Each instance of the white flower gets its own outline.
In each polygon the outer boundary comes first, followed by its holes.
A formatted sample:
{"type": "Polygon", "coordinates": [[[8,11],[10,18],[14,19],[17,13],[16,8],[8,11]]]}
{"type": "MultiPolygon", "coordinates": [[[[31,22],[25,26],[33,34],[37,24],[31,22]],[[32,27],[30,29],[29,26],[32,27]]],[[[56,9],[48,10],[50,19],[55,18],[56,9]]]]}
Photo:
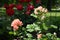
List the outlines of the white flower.
{"type": "Polygon", "coordinates": [[[37,9],[38,11],[37,7],[34,11],[35,14],[38,14],[37,9]]]}
{"type": "Polygon", "coordinates": [[[43,7],[42,12],[45,12],[45,8],[44,9],[43,7]]]}
{"type": "Polygon", "coordinates": [[[56,32],[54,32],[54,35],[56,35],[56,32]]]}
{"type": "Polygon", "coordinates": [[[40,6],[38,8],[41,12],[43,8],[44,7],[40,6]]]}
{"type": "Polygon", "coordinates": [[[45,12],[48,12],[47,8],[46,10],[45,8],[45,12]]]}
{"type": "Polygon", "coordinates": [[[43,8],[42,6],[37,7],[39,8],[35,8],[34,13],[37,14],[38,14],[38,10],[39,11],[41,12],[43,8]]]}
{"type": "Polygon", "coordinates": [[[41,18],[41,20],[44,20],[45,16],[43,15],[41,18]]]}

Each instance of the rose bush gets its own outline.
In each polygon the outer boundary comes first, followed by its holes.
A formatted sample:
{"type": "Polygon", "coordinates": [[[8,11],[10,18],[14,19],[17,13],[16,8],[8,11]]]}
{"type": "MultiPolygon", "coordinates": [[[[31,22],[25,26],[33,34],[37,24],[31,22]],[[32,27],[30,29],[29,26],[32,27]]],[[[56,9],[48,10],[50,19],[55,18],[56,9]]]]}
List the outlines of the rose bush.
{"type": "MultiPolygon", "coordinates": [[[[17,0],[14,0],[14,3],[11,4],[6,4],[6,3],[4,4],[4,8],[7,9],[5,11],[6,14],[4,15],[4,17],[1,17],[0,21],[1,20],[1,23],[0,23],[1,27],[4,27],[4,28],[1,29],[2,30],[2,29],[5,30],[8,35],[7,36],[9,36],[7,37],[8,39],[7,40],[56,40],[58,39],[57,36],[56,36],[57,34],[55,32],[51,33],[48,31],[50,28],[58,28],[56,26],[53,25],[48,25],[48,23],[46,23],[46,20],[48,20],[46,19],[46,14],[48,11],[45,7],[39,5],[41,4],[41,1],[40,0],[19,0],[17,1],[17,0]],[[3,25],[5,25],[3,26],[3,25]],[[5,27],[4,26],[5,26],[5,27]],[[10,36],[11,36],[11,37],[10,36]],[[9,38],[8,38],[9,37],[9,38]]],[[[1,32],[1,35],[2,33],[5,33],[4,31],[1,32]]],[[[4,39],[3,38],[1,40],[5,40],[6,38],[4,39]]]]}

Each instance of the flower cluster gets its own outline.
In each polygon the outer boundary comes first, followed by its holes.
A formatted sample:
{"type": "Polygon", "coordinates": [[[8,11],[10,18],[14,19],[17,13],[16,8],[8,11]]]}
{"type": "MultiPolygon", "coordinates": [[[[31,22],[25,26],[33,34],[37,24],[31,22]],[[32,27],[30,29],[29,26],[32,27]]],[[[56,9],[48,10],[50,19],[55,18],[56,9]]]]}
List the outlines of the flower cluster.
{"type": "Polygon", "coordinates": [[[35,12],[33,13],[38,14],[38,11],[42,12],[46,12],[45,13],[49,11],[47,9],[42,7],[43,6],[40,6],[33,11],[35,12]]]}
{"type": "Polygon", "coordinates": [[[43,15],[49,11],[46,8],[43,8],[42,6],[39,6],[39,7],[35,8],[34,13],[37,14],[40,16],[40,20],[44,20],[45,16],[43,15]],[[38,12],[38,11],[40,11],[38,12]],[[39,13],[39,12],[41,12],[39,13]]]}
{"type": "MultiPolygon", "coordinates": [[[[11,4],[7,5],[9,4],[4,4],[4,6],[6,9],[6,14],[9,16],[11,16],[15,13],[13,8],[15,7],[17,10],[22,11],[23,11],[24,14],[29,15],[30,15],[32,10],[34,10],[35,7],[33,3],[32,2],[31,4],[32,0],[17,0],[19,1],[18,4],[11,4]],[[24,11],[22,10],[27,9],[24,11]],[[24,4],[27,3],[27,5],[24,4]],[[25,8],[25,6],[26,6],[26,7],[25,8]]],[[[38,4],[39,2],[40,4],[40,0],[39,0],[34,1],[38,4]]]]}
{"type": "Polygon", "coordinates": [[[19,26],[22,26],[23,25],[22,21],[21,21],[18,19],[14,19],[12,23],[11,22],[11,26],[12,26],[14,31],[18,30],[19,26]]]}
{"type": "Polygon", "coordinates": [[[13,10],[14,4],[9,4],[11,5],[5,4],[4,3],[4,7],[6,8],[6,14],[10,16],[12,16],[14,13],[14,8],[13,10]]]}

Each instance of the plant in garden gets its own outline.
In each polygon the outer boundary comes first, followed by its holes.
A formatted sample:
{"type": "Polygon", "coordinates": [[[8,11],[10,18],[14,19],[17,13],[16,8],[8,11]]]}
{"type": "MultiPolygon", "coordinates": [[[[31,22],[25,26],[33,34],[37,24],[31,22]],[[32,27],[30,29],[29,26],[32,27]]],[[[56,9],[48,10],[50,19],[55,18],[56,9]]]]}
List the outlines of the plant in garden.
{"type": "MultiPolygon", "coordinates": [[[[16,40],[19,40],[17,39],[22,40],[53,40],[57,39],[56,35],[54,34],[56,33],[52,34],[48,32],[48,29],[54,27],[52,28],[57,28],[53,25],[49,27],[48,28],[47,24],[44,22],[46,18],[45,14],[49,11],[47,9],[41,6],[39,6],[36,8],[35,9],[35,5],[39,4],[40,2],[40,0],[36,0],[35,2],[38,4],[33,3],[34,1],[35,0],[18,0],[20,2],[16,4],[15,3],[13,4],[6,4],[5,3],[4,8],[6,8],[6,14],[8,15],[6,19],[5,20],[10,23],[6,24],[6,28],[8,26],[9,28],[6,29],[10,30],[9,31],[9,35],[13,35],[14,36],[14,40],[16,36],[16,40]],[[10,28],[11,28],[12,29],[8,29],[10,28]],[[10,17],[9,18],[9,16],[10,16],[10,17]]],[[[5,23],[6,23],[6,22],[5,21],[5,23]]],[[[12,38],[12,40],[13,40],[13,39],[12,38]]],[[[15,1],[16,1],[16,0],[15,0],[15,1]]]]}
{"type": "MultiPolygon", "coordinates": [[[[32,14],[30,16],[33,16],[34,17],[33,15],[35,15],[36,17],[35,17],[37,19],[33,24],[27,24],[27,26],[26,27],[21,27],[19,29],[16,27],[15,26],[13,27],[14,29],[17,28],[16,31],[12,32],[14,35],[18,35],[19,38],[20,38],[20,40],[40,40],[41,39],[41,40],[50,40],[51,39],[51,40],[55,40],[56,39],[55,37],[56,37],[55,33],[54,34],[51,34],[51,33],[46,33],[45,31],[46,31],[49,29],[46,24],[44,23],[44,19],[46,18],[45,15],[49,11],[45,8],[42,7],[42,6],[40,6],[34,9],[34,12],[35,14],[32,14]],[[21,31],[19,32],[19,31],[21,31]],[[34,33],[36,33],[34,34],[34,33]],[[36,35],[34,36],[34,35],[36,35]],[[15,28],[14,27],[15,27],[15,28]],[[18,29],[18,30],[17,30],[18,29]],[[44,33],[45,32],[45,33],[44,33]],[[46,34],[45,33],[46,33],[46,34]],[[35,37],[36,36],[36,37],[35,37]],[[50,38],[49,38],[50,37],[50,38]]],[[[17,24],[18,25],[19,24],[19,20],[18,19],[16,19],[17,20],[12,22],[15,25],[17,24]],[[14,22],[16,22],[14,23],[14,22]]],[[[20,24],[21,25],[21,24],[20,24]]],[[[23,25],[24,25],[24,24],[23,25]]]]}

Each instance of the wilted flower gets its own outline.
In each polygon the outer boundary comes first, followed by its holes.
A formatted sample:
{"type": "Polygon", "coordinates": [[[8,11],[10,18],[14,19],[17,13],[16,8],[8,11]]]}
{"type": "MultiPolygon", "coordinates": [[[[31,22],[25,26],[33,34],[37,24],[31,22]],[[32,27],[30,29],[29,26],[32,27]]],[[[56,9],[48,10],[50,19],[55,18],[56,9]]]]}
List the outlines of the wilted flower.
{"type": "Polygon", "coordinates": [[[21,21],[18,19],[14,19],[12,23],[11,24],[12,28],[13,26],[13,30],[18,30],[19,26],[22,26],[23,25],[22,21],[21,21]]]}
{"type": "Polygon", "coordinates": [[[38,38],[42,38],[42,34],[37,34],[37,38],[40,39],[38,38]]]}

